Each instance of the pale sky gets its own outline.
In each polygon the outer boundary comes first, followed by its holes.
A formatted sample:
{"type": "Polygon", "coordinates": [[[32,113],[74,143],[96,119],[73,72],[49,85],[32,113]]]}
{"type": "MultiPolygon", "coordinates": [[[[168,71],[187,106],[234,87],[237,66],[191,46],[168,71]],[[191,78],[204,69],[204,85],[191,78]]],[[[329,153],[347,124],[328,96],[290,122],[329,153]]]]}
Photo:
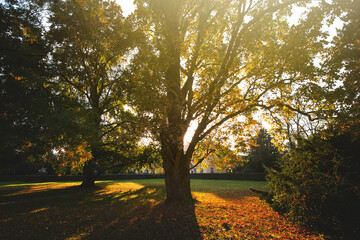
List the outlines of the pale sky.
{"type": "MultiPolygon", "coordinates": [[[[130,14],[134,11],[135,7],[133,0],[116,0],[116,1],[122,8],[124,16],[128,16],[130,14]]],[[[288,19],[291,23],[296,24],[301,16],[303,14],[307,11],[305,7],[293,7],[293,16],[289,17],[288,19]]],[[[330,36],[328,40],[331,40],[332,38],[336,33],[336,28],[338,29],[342,28],[343,23],[340,19],[336,19],[334,24],[331,26],[326,27],[322,30],[328,31],[330,32],[330,36]]],[[[309,5],[311,7],[317,5],[319,1],[315,1],[309,5]]]]}
{"type": "Polygon", "coordinates": [[[125,16],[127,16],[133,12],[135,8],[135,5],[133,4],[133,0],[116,0],[116,1],[122,8],[124,17],[125,16]]]}

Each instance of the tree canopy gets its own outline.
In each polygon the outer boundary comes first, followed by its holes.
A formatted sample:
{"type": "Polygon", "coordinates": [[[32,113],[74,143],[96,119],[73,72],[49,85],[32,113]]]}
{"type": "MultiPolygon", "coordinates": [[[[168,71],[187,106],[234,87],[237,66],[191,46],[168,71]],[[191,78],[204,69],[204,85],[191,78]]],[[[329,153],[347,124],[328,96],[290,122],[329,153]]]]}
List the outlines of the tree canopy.
{"type": "Polygon", "coordinates": [[[18,173],[34,173],[29,169],[24,169],[20,172],[17,170],[18,166],[29,160],[34,160],[43,157],[56,143],[56,137],[63,133],[61,117],[61,104],[69,100],[59,95],[55,95],[51,89],[46,84],[48,76],[45,59],[48,52],[48,48],[44,38],[44,31],[41,20],[40,13],[40,6],[35,3],[30,2],[24,3],[16,1],[6,2],[0,4],[0,81],[0,129],[1,133],[0,140],[0,158],[3,165],[4,173],[11,174],[18,173]]]}
{"type": "Polygon", "coordinates": [[[50,28],[46,36],[51,46],[51,63],[52,77],[49,84],[55,85],[62,93],[76,100],[79,106],[78,115],[83,129],[82,140],[91,153],[91,158],[84,161],[84,185],[94,185],[95,171],[99,174],[109,167],[120,166],[126,167],[132,164],[132,155],[137,155],[136,144],[140,136],[140,129],[135,128],[136,118],[130,107],[127,108],[128,99],[126,89],[130,87],[123,75],[128,55],[135,41],[135,34],[122,15],[121,9],[115,2],[107,1],[91,0],[87,1],[77,1],[51,2],[49,8],[51,15],[49,19],[50,28]]]}
{"type": "Polygon", "coordinates": [[[140,44],[132,66],[133,78],[137,85],[135,100],[139,103],[139,109],[147,113],[152,125],[154,137],[161,143],[168,194],[168,199],[191,198],[188,183],[188,171],[192,157],[197,145],[221,126],[225,135],[237,130],[235,136],[241,136],[244,126],[253,123],[252,113],[261,108],[273,112],[287,109],[302,112],[301,105],[293,101],[296,88],[300,91],[305,84],[317,81],[315,77],[316,69],[313,60],[321,47],[322,25],[318,22],[321,18],[321,9],[316,7],[297,25],[292,25],[285,19],[291,15],[291,9],[294,4],[304,6],[311,1],[236,1],[232,0],[224,1],[165,1],[136,1],[137,8],[133,17],[133,24],[136,29],[142,31],[145,37],[144,41],[140,44]],[[183,139],[190,126],[195,123],[196,127],[191,141],[185,152],[183,139]],[[172,183],[178,182],[176,186],[169,187],[172,183]]]}

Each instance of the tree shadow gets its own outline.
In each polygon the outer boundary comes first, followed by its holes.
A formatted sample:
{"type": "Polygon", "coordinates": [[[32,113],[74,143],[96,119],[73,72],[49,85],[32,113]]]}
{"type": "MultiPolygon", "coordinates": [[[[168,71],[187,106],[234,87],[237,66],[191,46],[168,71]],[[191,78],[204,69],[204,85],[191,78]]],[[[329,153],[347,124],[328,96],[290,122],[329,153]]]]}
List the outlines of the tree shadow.
{"type": "Polygon", "coordinates": [[[201,239],[200,231],[196,220],[194,204],[174,205],[164,205],[165,191],[164,186],[144,186],[138,189],[122,191],[115,190],[109,191],[110,184],[100,184],[91,189],[84,189],[74,186],[57,189],[46,189],[34,192],[27,186],[0,189],[0,233],[0,239],[63,239],[67,238],[84,239],[201,239]]]}
{"type": "Polygon", "coordinates": [[[172,205],[164,204],[163,201],[155,206],[149,205],[142,205],[137,207],[130,212],[116,218],[109,224],[93,232],[84,239],[176,239],[202,239],[195,214],[195,208],[194,204],[178,204],[172,205]]]}

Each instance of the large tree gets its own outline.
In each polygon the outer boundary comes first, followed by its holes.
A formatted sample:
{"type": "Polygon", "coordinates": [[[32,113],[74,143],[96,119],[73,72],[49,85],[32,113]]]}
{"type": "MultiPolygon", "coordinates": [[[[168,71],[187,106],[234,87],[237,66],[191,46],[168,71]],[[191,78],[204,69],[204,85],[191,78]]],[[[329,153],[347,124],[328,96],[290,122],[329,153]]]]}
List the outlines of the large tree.
{"type": "Polygon", "coordinates": [[[270,110],[288,108],[297,110],[297,106],[286,105],[291,97],[293,84],[300,84],[313,77],[314,67],[312,59],[317,50],[321,24],[317,24],[320,8],[307,15],[307,23],[290,26],[285,17],[291,14],[291,6],[299,1],[303,4],[310,1],[289,0],[285,1],[269,0],[228,0],[222,1],[212,0],[151,0],[137,0],[137,8],[133,17],[134,27],[143,32],[146,39],[138,47],[132,70],[132,76],[138,86],[133,92],[140,109],[149,117],[154,136],[161,144],[168,202],[192,199],[190,187],[189,169],[196,146],[216,129],[232,120],[251,119],[250,115],[260,107],[270,110]],[[184,137],[191,125],[194,133],[188,147],[184,150],[184,137]]]}
{"type": "Polygon", "coordinates": [[[334,105],[332,116],[336,118],[346,118],[349,120],[357,121],[360,117],[360,43],[360,1],[347,0],[341,1],[333,1],[330,10],[331,17],[329,21],[330,25],[337,18],[341,20],[343,24],[343,28],[336,30],[339,32],[330,43],[328,48],[324,48],[324,54],[325,60],[322,65],[324,72],[334,86],[325,97],[334,105]]]}
{"type": "Polygon", "coordinates": [[[55,95],[52,90],[46,85],[47,77],[46,64],[45,60],[48,50],[44,37],[44,31],[41,20],[41,6],[34,1],[3,1],[0,5],[0,133],[0,160],[2,164],[2,173],[11,174],[35,174],[37,169],[32,170],[24,168],[19,172],[19,165],[28,166],[24,162],[41,158],[56,144],[58,136],[64,133],[61,115],[61,107],[66,99],[61,95],[55,95]],[[58,124],[52,124],[55,120],[58,124]]]}
{"type": "Polygon", "coordinates": [[[127,60],[127,55],[131,47],[133,34],[129,26],[125,21],[120,7],[112,1],[103,0],[89,0],[83,1],[72,0],[68,1],[50,2],[49,12],[50,16],[49,20],[50,28],[46,37],[51,44],[51,56],[49,60],[52,64],[53,77],[51,81],[52,85],[59,86],[63,93],[75,99],[80,105],[79,115],[82,120],[83,131],[82,140],[88,147],[93,157],[86,161],[83,170],[83,186],[93,186],[96,176],[111,166],[125,166],[131,162],[131,155],[136,153],[135,145],[139,135],[139,131],[133,131],[132,123],[136,121],[131,110],[126,108],[127,99],[125,90],[129,87],[122,74],[127,60]]]}
{"type": "MultiPolygon", "coordinates": [[[[359,69],[360,49],[359,35],[360,21],[360,2],[351,0],[335,0],[330,3],[326,1],[321,2],[320,8],[326,18],[322,19],[323,29],[327,29],[331,32],[330,36],[324,38],[323,47],[320,51],[316,60],[320,64],[314,81],[309,81],[298,88],[292,102],[296,105],[301,104],[304,110],[301,114],[288,110],[275,113],[269,111],[268,120],[276,125],[271,131],[275,134],[275,138],[278,145],[286,145],[281,143],[289,143],[290,148],[294,148],[296,144],[296,137],[308,138],[312,135],[318,133],[332,125],[341,123],[346,128],[351,124],[359,121],[360,111],[359,89],[360,85],[359,80],[360,67],[359,69]]],[[[319,15],[319,23],[322,17],[319,15]]]]}

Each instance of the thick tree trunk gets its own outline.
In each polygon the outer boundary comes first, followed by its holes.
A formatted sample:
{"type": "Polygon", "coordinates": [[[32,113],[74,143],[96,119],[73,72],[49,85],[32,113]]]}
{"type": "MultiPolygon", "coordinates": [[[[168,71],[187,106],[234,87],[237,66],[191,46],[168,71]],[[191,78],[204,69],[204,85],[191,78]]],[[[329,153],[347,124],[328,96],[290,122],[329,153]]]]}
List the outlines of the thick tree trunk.
{"type": "Polygon", "coordinates": [[[181,88],[180,62],[181,56],[180,54],[181,50],[181,35],[179,25],[178,16],[182,3],[181,1],[164,1],[168,6],[167,10],[163,15],[165,22],[163,28],[167,33],[164,42],[163,54],[168,57],[167,62],[163,65],[167,67],[165,74],[165,83],[167,96],[167,100],[164,107],[166,115],[166,119],[162,124],[162,129],[160,133],[163,161],[163,165],[165,172],[165,180],[167,196],[166,203],[189,201],[193,200],[191,195],[189,167],[189,158],[184,155],[184,136],[189,124],[184,118],[184,104],[185,100],[181,88]]]}
{"type": "MultiPolygon", "coordinates": [[[[86,162],[85,163],[83,169],[83,178],[81,186],[84,187],[94,187],[95,185],[95,180],[97,176],[96,172],[97,166],[97,160],[98,162],[100,155],[101,157],[98,145],[101,141],[100,142],[100,137],[98,137],[93,141],[94,143],[89,145],[91,145],[91,150],[92,158],[86,162]]],[[[93,134],[96,136],[100,133],[100,119],[99,115],[96,115],[94,122],[96,127],[93,128],[94,132],[93,134]]]]}
{"type": "Polygon", "coordinates": [[[189,162],[185,157],[182,145],[180,148],[175,156],[171,154],[165,154],[169,152],[163,152],[163,165],[165,172],[165,181],[167,197],[166,198],[166,203],[182,202],[187,201],[192,201],[193,199],[191,193],[190,183],[189,162]]]}
{"type": "Polygon", "coordinates": [[[83,178],[81,186],[84,187],[94,187],[95,185],[95,177],[96,179],[95,171],[95,167],[91,160],[90,161],[86,163],[83,170],[83,178]]]}

